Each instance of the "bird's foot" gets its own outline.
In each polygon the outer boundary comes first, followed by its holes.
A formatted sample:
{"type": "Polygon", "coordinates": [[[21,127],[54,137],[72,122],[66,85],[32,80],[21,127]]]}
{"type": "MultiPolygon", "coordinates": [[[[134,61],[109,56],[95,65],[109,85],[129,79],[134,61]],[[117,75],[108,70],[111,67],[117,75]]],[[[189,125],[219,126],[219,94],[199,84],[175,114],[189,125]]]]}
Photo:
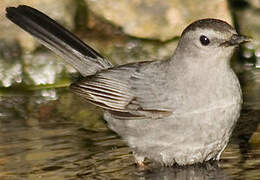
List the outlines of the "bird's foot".
{"type": "Polygon", "coordinates": [[[136,161],[138,160],[135,161],[138,166],[143,167],[145,166],[144,161],[136,161]]]}
{"type": "Polygon", "coordinates": [[[138,155],[135,153],[134,152],[135,162],[138,166],[143,167],[145,166],[144,161],[145,157],[138,155]]]}

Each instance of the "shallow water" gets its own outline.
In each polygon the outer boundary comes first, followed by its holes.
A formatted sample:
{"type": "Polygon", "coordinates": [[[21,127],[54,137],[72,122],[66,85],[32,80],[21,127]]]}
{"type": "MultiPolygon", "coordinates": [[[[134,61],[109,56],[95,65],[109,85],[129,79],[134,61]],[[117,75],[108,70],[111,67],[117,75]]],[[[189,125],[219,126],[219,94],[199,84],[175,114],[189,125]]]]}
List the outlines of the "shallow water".
{"type": "Polygon", "coordinates": [[[221,157],[221,161],[217,163],[215,162],[199,165],[184,167],[178,167],[164,168],[152,163],[148,163],[147,167],[141,168],[136,166],[129,148],[125,144],[116,134],[106,128],[101,116],[102,112],[93,106],[85,103],[74,95],[68,89],[46,90],[38,91],[27,93],[18,93],[5,95],[0,98],[0,179],[138,179],[142,180],[147,179],[260,179],[260,127],[259,123],[260,115],[259,94],[260,86],[258,82],[260,77],[257,69],[246,72],[240,75],[243,86],[245,103],[238,124],[233,135],[230,143],[221,157]]]}

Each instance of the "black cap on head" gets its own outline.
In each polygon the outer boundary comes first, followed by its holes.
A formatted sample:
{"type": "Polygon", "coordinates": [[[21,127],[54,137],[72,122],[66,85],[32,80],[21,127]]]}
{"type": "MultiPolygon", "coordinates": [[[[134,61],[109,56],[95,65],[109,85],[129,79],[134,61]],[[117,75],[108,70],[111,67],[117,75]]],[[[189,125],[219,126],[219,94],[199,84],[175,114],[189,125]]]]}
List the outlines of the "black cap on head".
{"type": "Polygon", "coordinates": [[[198,28],[205,29],[205,28],[210,29],[221,32],[234,31],[236,30],[230,25],[226,22],[218,19],[207,18],[209,19],[204,19],[198,20],[194,22],[188,26],[186,28],[183,32],[182,35],[189,31],[193,31],[198,28]]]}

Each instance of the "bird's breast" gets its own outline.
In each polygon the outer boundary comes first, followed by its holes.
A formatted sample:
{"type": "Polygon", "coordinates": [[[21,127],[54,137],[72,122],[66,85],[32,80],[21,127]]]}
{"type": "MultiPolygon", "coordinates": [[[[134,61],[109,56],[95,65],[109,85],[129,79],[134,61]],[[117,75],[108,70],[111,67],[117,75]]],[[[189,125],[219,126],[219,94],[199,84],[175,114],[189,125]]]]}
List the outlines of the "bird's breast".
{"type": "Polygon", "coordinates": [[[182,78],[177,79],[173,84],[172,89],[172,102],[174,102],[174,106],[175,113],[182,114],[180,113],[195,112],[200,112],[207,111],[220,108],[226,108],[233,105],[242,103],[242,97],[240,85],[237,77],[234,72],[230,69],[231,70],[226,70],[222,72],[221,71],[205,73],[206,74],[191,74],[191,77],[187,76],[182,78]]]}

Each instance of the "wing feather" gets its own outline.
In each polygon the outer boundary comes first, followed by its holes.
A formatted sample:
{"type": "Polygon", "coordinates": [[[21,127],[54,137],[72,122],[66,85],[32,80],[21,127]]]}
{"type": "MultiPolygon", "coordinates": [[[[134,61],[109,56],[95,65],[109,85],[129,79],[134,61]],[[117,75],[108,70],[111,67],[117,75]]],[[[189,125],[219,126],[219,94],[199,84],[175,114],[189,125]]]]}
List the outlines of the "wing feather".
{"type": "Polygon", "coordinates": [[[109,69],[100,72],[90,77],[87,77],[82,80],[71,85],[71,89],[78,94],[92,103],[105,109],[110,111],[118,119],[143,119],[148,118],[154,119],[169,115],[172,111],[168,107],[169,102],[167,88],[167,79],[163,76],[159,74],[157,69],[151,69],[159,67],[153,64],[149,68],[149,62],[148,65],[144,66],[145,63],[140,64],[136,63],[137,64],[130,64],[109,69]]]}
{"type": "Polygon", "coordinates": [[[133,98],[133,94],[131,93],[131,89],[129,83],[131,73],[135,68],[133,67],[123,68],[119,68],[104,70],[106,71],[102,71],[91,77],[84,78],[84,79],[71,85],[71,89],[76,93],[95,104],[96,105],[100,106],[105,109],[123,112],[128,112],[126,106],[130,103],[133,98]]]}

